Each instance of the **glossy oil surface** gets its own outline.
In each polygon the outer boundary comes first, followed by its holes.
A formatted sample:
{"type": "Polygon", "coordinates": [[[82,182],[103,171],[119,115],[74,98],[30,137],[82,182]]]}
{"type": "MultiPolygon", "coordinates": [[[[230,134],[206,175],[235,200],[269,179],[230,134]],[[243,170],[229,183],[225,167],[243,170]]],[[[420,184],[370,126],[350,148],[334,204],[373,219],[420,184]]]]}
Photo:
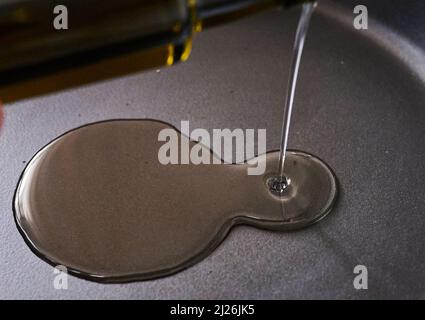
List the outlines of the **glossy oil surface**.
{"type": "Polygon", "coordinates": [[[158,150],[165,142],[158,142],[158,134],[163,129],[172,127],[165,123],[153,120],[116,120],[91,124],[66,133],[41,150],[29,163],[22,176],[16,192],[14,204],[16,221],[20,230],[30,247],[41,257],[54,265],[65,265],[73,273],[93,280],[110,282],[140,280],[163,276],[177,271],[190,265],[203,258],[220,243],[234,224],[244,223],[259,227],[280,230],[289,230],[305,226],[305,216],[309,217],[308,224],[313,223],[328,213],[332,208],[337,190],[334,176],[328,167],[318,159],[302,152],[288,152],[284,171],[291,181],[285,197],[277,197],[271,194],[266,186],[266,179],[275,172],[278,162],[278,152],[269,153],[259,161],[266,161],[267,167],[265,175],[253,176],[247,175],[247,164],[162,165],[158,160],[158,150]],[[321,181],[319,196],[316,181],[321,181]],[[302,214],[303,220],[296,219],[302,214]]]}

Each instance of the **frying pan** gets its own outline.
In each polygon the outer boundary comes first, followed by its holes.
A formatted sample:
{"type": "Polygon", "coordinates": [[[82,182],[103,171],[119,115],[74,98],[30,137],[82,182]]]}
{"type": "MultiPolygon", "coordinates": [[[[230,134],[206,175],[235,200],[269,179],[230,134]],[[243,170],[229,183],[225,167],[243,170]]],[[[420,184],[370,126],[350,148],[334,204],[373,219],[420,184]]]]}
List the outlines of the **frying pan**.
{"type": "Polygon", "coordinates": [[[42,146],[66,131],[90,122],[116,118],[154,118],[178,125],[182,119],[189,120],[194,128],[267,128],[268,150],[279,147],[280,122],[292,42],[299,11],[272,9],[234,23],[209,30],[197,38],[189,61],[173,67],[123,77],[5,105],[4,125],[0,134],[0,204],[1,208],[0,223],[0,298],[340,298],[359,299],[392,298],[425,298],[425,232],[424,160],[425,156],[425,37],[425,7],[422,1],[361,1],[369,10],[369,29],[357,31],[353,26],[353,1],[321,1],[313,18],[302,62],[290,136],[289,147],[304,150],[324,157],[340,181],[341,193],[338,205],[329,217],[311,228],[291,233],[275,233],[244,227],[237,227],[214,253],[199,264],[171,277],[149,282],[105,286],[74,278],[69,278],[69,289],[58,292],[53,287],[54,274],[51,267],[34,256],[22,240],[14,225],[11,204],[16,184],[26,161],[42,146]],[[368,290],[356,290],[353,286],[355,265],[365,265],[368,271],[368,290]]]}

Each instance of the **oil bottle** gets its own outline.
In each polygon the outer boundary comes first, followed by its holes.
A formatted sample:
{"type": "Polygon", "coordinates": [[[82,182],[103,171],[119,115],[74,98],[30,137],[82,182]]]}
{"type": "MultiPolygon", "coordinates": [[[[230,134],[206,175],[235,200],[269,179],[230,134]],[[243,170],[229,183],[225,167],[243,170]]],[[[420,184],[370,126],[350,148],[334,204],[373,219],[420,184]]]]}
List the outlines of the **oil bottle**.
{"type": "Polygon", "coordinates": [[[0,97],[4,103],[84,84],[150,68],[173,65],[177,62],[187,60],[191,51],[193,35],[206,27],[227,22],[274,5],[292,6],[305,1],[300,0],[121,0],[9,0],[0,5],[0,97]],[[66,10],[68,24],[66,28],[58,30],[54,27],[55,9],[58,5],[66,10]]]}

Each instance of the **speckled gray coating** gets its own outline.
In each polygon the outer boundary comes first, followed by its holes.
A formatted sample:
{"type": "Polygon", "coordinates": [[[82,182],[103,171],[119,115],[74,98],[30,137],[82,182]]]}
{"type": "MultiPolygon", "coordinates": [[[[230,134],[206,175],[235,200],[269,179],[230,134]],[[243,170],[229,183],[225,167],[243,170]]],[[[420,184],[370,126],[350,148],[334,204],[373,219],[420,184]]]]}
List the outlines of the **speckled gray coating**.
{"type": "Polygon", "coordinates": [[[209,30],[195,38],[193,54],[188,62],[175,67],[130,76],[5,106],[5,121],[0,136],[0,298],[77,298],[339,298],[425,298],[425,198],[424,194],[425,124],[425,74],[418,63],[425,65],[423,49],[370,20],[368,31],[356,31],[351,25],[352,10],[341,11],[324,1],[313,19],[307,40],[301,68],[289,146],[319,155],[334,169],[341,185],[341,196],[336,210],[319,224],[301,231],[289,233],[268,232],[244,226],[234,229],[220,247],[202,262],[178,274],[158,280],[120,285],[104,285],[70,277],[68,290],[58,291],[53,288],[53,269],[33,254],[23,241],[14,224],[12,213],[12,197],[25,161],[52,139],[70,129],[90,122],[115,118],[156,118],[178,126],[181,120],[190,120],[192,127],[215,128],[267,128],[269,150],[279,146],[280,122],[289,62],[290,49],[298,16],[298,10],[284,11],[274,10],[225,26],[209,30]],[[358,264],[367,265],[369,273],[369,290],[358,291],[353,288],[353,267],[358,264]]]}

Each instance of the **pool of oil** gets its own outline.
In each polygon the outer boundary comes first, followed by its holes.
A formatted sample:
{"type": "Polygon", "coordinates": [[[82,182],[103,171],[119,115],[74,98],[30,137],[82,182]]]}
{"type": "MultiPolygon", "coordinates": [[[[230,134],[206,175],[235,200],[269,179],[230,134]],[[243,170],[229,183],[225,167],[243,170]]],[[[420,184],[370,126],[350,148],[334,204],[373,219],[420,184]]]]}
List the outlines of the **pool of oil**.
{"type": "MultiPolygon", "coordinates": [[[[14,199],[15,217],[19,228],[25,239],[36,254],[54,265],[64,265],[73,273],[91,280],[108,282],[141,280],[164,276],[182,269],[203,258],[220,243],[234,224],[247,224],[272,230],[290,230],[306,226],[324,217],[333,208],[335,197],[315,197],[316,181],[327,182],[320,186],[326,194],[336,195],[336,181],[331,170],[317,158],[302,152],[294,151],[288,153],[285,173],[292,181],[284,197],[277,197],[270,193],[266,185],[266,178],[277,171],[279,152],[270,152],[258,160],[266,162],[266,172],[262,175],[247,175],[248,164],[161,164],[158,160],[158,151],[163,143],[157,140],[161,130],[174,128],[163,122],[152,120],[116,120],[95,123],[70,131],[49,144],[34,156],[23,173],[14,199]],[[310,217],[307,224],[304,216],[310,217]]],[[[197,142],[190,141],[190,148],[197,142]]],[[[188,139],[180,134],[180,139],[188,139]]]]}

